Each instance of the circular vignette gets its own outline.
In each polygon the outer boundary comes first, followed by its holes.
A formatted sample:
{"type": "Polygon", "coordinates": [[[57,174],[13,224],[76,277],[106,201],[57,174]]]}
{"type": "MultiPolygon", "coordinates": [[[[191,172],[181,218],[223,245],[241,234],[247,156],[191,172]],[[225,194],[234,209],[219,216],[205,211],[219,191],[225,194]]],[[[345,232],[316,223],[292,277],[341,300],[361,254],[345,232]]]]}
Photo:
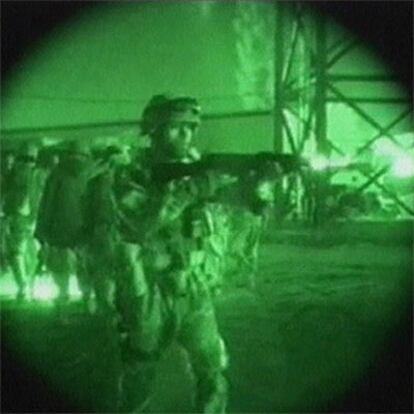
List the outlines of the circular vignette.
{"type": "MultiPolygon", "coordinates": [[[[368,2],[311,2],[306,2],[309,7],[327,15],[358,36],[379,56],[390,66],[400,79],[410,97],[411,105],[413,100],[412,75],[412,15],[413,6],[411,2],[378,2],[374,5],[368,2]]],[[[10,76],[40,43],[60,27],[88,9],[100,6],[78,2],[14,2],[1,2],[3,28],[2,67],[2,87],[7,88],[6,83],[10,76]]],[[[407,321],[401,321],[401,325],[396,327],[396,335],[390,342],[387,355],[378,361],[372,375],[367,377],[367,386],[350,394],[347,400],[334,411],[350,411],[354,410],[375,411],[382,409],[389,411],[397,410],[407,404],[412,406],[412,395],[408,395],[405,387],[410,388],[412,368],[411,350],[412,338],[412,305],[407,314],[407,321]],[[395,394],[392,399],[387,399],[391,393],[395,394]],[[390,355],[397,356],[394,360],[390,355]]],[[[25,376],[24,371],[18,370],[16,375],[25,376]]],[[[3,366],[3,369],[15,369],[13,367],[3,366]]]]}

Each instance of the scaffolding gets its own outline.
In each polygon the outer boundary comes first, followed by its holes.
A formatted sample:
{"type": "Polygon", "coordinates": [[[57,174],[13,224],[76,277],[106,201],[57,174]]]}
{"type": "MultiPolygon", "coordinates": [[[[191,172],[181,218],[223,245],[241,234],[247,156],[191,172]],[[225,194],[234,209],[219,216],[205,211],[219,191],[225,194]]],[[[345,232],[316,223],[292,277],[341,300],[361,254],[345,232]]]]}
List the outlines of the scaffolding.
{"type": "MultiPolygon", "coordinates": [[[[312,14],[304,4],[299,2],[291,3],[286,8],[284,3],[275,2],[275,60],[274,139],[274,148],[276,152],[290,152],[297,155],[302,155],[306,144],[313,140],[316,155],[328,158],[333,155],[346,156],[356,159],[375,144],[380,138],[387,137],[398,145],[392,130],[397,125],[411,116],[409,99],[403,97],[363,96],[351,97],[342,92],[338,86],[340,82],[358,82],[365,84],[376,82],[398,82],[397,78],[391,75],[365,74],[344,74],[332,73],[332,68],[360,45],[360,41],[349,36],[330,42],[332,34],[325,15],[312,14]],[[367,138],[354,154],[346,154],[328,135],[328,104],[339,102],[347,106],[361,119],[375,129],[375,134],[367,138]],[[386,104],[407,104],[391,122],[385,125],[368,113],[362,106],[367,103],[386,104]],[[289,116],[293,115],[297,121],[297,125],[292,125],[289,116]]],[[[294,193],[293,216],[319,222],[323,213],[323,189],[327,187],[334,172],[319,173],[318,182],[312,189],[306,188],[308,183],[303,179],[290,182],[287,190],[294,193]],[[313,207],[304,206],[300,199],[306,191],[313,191],[313,207]]],[[[355,167],[364,176],[365,182],[358,188],[361,192],[374,185],[401,209],[410,216],[414,216],[414,210],[393,190],[381,183],[381,178],[388,172],[389,168],[380,168],[374,171],[368,171],[363,166],[355,167]]]]}

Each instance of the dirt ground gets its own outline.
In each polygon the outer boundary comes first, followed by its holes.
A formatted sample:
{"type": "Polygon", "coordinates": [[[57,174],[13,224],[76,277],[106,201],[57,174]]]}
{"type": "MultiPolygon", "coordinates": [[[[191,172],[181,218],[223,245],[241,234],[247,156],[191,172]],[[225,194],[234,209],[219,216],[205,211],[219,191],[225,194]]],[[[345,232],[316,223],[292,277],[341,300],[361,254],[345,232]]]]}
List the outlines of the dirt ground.
{"type": "MultiPolygon", "coordinates": [[[[412,299],[412,276],[413,264],[412,239],[394,232],[372,227],[363,237],[352,232],[322,234],[288,231],[275,237],[268,235],[261,249],[259,272],[255,291],[242,287],[232,289],[217,300],[217,313],[221,332],[226,342],[230,358],[228,375],[230,384],[229,412],[331,412],[357,390],[363,395],[356,395],[354,411],[361,412],[378,411],[384,405],[384,412],[409,411],[410,401],[400,399],[413,388],[406,372],[399,372],[401,381],[367,385],[382,362],[383,352],[391,358],[391,364],[397,372],[402,355],[395,354],[389,340],[395,337],[412,299]],[[390,393],[376,396],[376,409],[366,401],[364,406],[364,392],[379,391],[388,385],[396,387],[394,398],[390,393]]],[[[113,329],[102,321],[79,313],[76,302],[70,310],[72,317],[65,325],[57,323],[52,307],[43,303],[17,304],[3,294],[2,299],[2,337],[8,352],[12,348],[14,357],[20,356],[18,372],[15,365],[7,365],[2,386],[9,408],[19,412],[37,412],[64,411],[54,398],[59,397],[80,411],[113,412],[115,400],[115,379],[120,359],[113,329]],[[15,402],[19,392],[21,402],[15,402]]],[[[155,387],[157,396],[150,408],[150,412],[191,412],[192,381],[186,369],[185,354],[176,346],[171,346],[160,362],[155,387]]]]}

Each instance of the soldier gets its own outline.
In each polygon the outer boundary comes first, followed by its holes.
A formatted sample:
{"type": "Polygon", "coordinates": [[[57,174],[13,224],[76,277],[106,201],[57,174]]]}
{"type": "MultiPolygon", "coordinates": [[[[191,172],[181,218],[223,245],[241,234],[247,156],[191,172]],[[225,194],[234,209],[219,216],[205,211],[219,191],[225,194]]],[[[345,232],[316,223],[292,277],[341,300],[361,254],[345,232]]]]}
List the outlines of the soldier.
{"type": "Polygon", "coordinates": [[[15,153],[10,149],[1,148],[0,154],[1,158],[0,167],[0,189],[1,193],[0,202],[0,244],[1,242],[0,251],[0,268],[5,274],[9,267],[7,249],[7,220],[4,209],[5,202],[9,196],[5,195],[10,188],[13,166],[15,158],[15,153]]]}
{"type": "Polygon", "coordinates": [[[3,149],[2,147],[0,154],[1,158],[0,169],[0,180],[2,195],[0,202],[1,204],[1,212],[3,213],[4,208],[3,206],[5,198],[5,195],[8,189],[10,189],[9,183],[10,183],[12,173],[16,155],[14,150],[8,149],[3,149]]]}
{"type": "MultiPolygon", "coordinates": [[[[58,156],[55,149],[52,147],[42,147],[39,151],[35,173],[34,177],[32,201],[34,208],[34,218],[36,222],[38,216],[40,203],[45,189],[45,185],[49,175],[58,162],[58,156]]],[[[38,244],[37,263],[37,267],[35,273],[35,277],[39,277],[46,274],[47,270],[45,260],[45,255],[48,249],[37,240],[38,244]]]]}
{"type": "Polygon", "coordinates": [[[85,226],[83,212],[83,199],[88,181],[95,175],[99,173],[101,167],[91,161],[89,154],[88,146],[79,140],[67,142],[59,156],[59,162],[52,170],[46,181],[45,188],[40,203],[35,234],[45,250],[44,256],[47,268],[51,271],[54,280],[58,288],[58,295],[56,303],[59,312],[69,300],[69,283],[71,274],[76,273],[86,308],[88,309],[91,301],[91,285],[84,266],[83,257],[80,253],[85,240],[85,226]]]}
{"type": "Polygon", "coordinates": [[[100,173],[90,180],[87,186],[84,199],[84,216],[86,240],[83,251],[87,273],[90,277],[96,300],[96,310],[99,315],[111,317],[114,315],[113,292],[116,268],[116,264],[113,260],[115,246],[118,240],[114,218],[117,214],[113,191],[115,184],[115,177],[120,181],[125,165],[130,165],[130,157],[123,147],[111,145],[96,154],[97,158],[103,160],[106,166],[100,173]]]}
{"type": "MultiPolygon", "coordinates": [[[[195,99],[188,97],[170,98],[162,94],[152,98],[142,114],[142,135],[149,135],[151,146],[124,178],[114,184],[114,197],[116,201],[117,244],[113,262],[117,263],[116,280],[116,306],[121,318],[121,351],[123,363],[120,378],[120,411],[137,412],[145,409],[149,402],[156,361],[174,339],[186,350],[196,385],[195,409],[199,412],[222,413],[226,408],[228,388],[225,376],[228,360],[225,344],[219,332],[212,300],[212,287],[220,285],[221,260],[226,253],[226,232],[219,237],[216,229],[220,222],[217,217],[225,218],[225,205],[216,194],[238,181],[214,170],[195,176],[182,175],[167,181],[156,180],[158,169],[176,163],[189,164],[202,158],[194,146],[194,138],[200,123],[200,107],[195,99]]],[[[247,202],[254,211],[259,198],[255,196],[256,187],[252,186],[252,193],[247,202]]]]}
{"type": "MultiPolygon", "coordinates": [[[[250,187],[250,192],[253,199],[248,203],[251,207],[246,209],[246,203],[237,202],[230,210],[228,216],[229,226],[228,235],[228,246],[225,270],[226,276],[237,275],[237,280],[232,281],[239,286],[247,285],[249,288],[254,289],[256,285],[256,278],[258,267],[258,262],[259,246],[268,218],[269,211],[274,204],[274,190],[275,180],[271,178],[273,174],[272,170],[268,172],[262,171],[260,180],[254,179],[254,185],[245,182],[242,188],[247,189],[250,187]]],[[[280,175],[281,171],[277,171],[276,175],[280,175]]]]}
{"type": "Polygon", "coordinates": [[[16,155],[15,161],[9,175],[4,194],[3,209],[6,220],[6,252],[11,270],[17,285],[17,299],[21,300],[28,297],[33,274],[36,266],[35,259],[36,254],[33,234],[36,208],[33,204],[34,178],[37,154],[38,151],[36,146],[32,144],[26,143],[19,148],[16,155]]]}
{"type": "Polygon", "coordinates": [[[155,164],[163,162],[190,162],[201,158],[194,146],[193,139],[200,122],[200,108],[193,98],[170,99],[162,95],[152,98],[143,115],[142,133],[151,138],[151,147],[132,167],[127,178],[117,182],[113,188],[117,206],[118,241],[116,251],[116,306],[121,318],[121,351],[123,363],[119,381],[120,391],[120,411],[141,411],[149,402],[156,361],[164,350],[173,340],[177,340],[187,352],[197,386],[196,409],[203,412],[224,412],[227,398],[227,384],[224,374],[227,363],[227,356],[223,339],[219,333],[209,290],[205,280],[200,273],[203,252],[201,234],[197,234],[197,223],[200,218],[202,200],[195,180],[184,178],[161,184],[152,179],[151,172],[155,164]]]}

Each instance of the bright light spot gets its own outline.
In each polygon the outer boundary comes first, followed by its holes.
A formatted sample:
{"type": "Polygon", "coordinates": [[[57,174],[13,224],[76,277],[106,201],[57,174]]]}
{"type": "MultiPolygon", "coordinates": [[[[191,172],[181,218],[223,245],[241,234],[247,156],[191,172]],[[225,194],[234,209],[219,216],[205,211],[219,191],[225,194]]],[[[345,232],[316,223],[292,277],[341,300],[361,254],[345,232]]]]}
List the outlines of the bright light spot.
{"type": "Polygon", "coordinates": [[[6,275],[1,275],[0,280],[0,295],[3,296],[15,296],[17,293],[17,287],[13,279],[9,273],[6,277],[6,275]]]}
{"type": "Polygon", "coordinates": [[[374,152],[379,156],[392,157],[397,155],[401,153],[401,149],[395,144],[390,140],[386,138],[384,138],[376,141],[374,145],[374,152]]]}
{"type": "Polygon", "coordinates": [[[331,159],[328,158],[322,155],[316,155],[316,156],[310,159],[310,163],[311,167],[315,170],[320,171],[330,168],[339,167],[344,167],[348,166],[351,162],[351,161],[350,157],[331,158],[331,159]]]}
{"type": "Polygon", "coordinates": [[[274,197],[274,186],[272,182],[266,181],[261,183],[260,183],[256,190],[257,196],[258,196],[260,200],[267,201],[273,201],[274,197]]]}
{"type": "Polygon", "coordinates": [[[351,164],[351,158],[349,157],[341,157],[343,158],[332,159],[330,160],[329,165],[332,167],[345,167],[351,164]]]}
{"type": "Polygon", "coordinates": [[[82,295],[82,293],[79,287],[78,281],[75,275],[73,275],[70,277],[69,288],[69,294],[71,298],[80,298],[82,295]]]}
{"type": "Polygon", "coordinates": [[[396,159],[393,165],[392,169],[392,173],[396,176],[402,178],[406,178],[412,176],[414,176],[414,160],[408,156],[400,156],[400,157],[396,159]]]}
{"type": "Polygon", "coordinates": [[[321,155],[318,155],[310,159],[310,164],[313,169],[319,171],[321,171],[329,167],[329,160],[325,157],[321,155]]]}
{"type": "Polygon", "coordinates": [[[374,150],[377,155],[385,160],[388,165],[391,165],[391,172],[397,177],[402,178],[406,178],[414,175],[414,160],[413,156],[407,154],[407,150],[397,145],[390,140],[385,138],[384,138],[377,141],[374,146],[374,150]]]}
{"type": "Polygon", "coordinates": [[[42,277],[36,279],[34,284],[33,291],[33,298],[38,300],[47,301],[55,299],[57,297],[58,291],[56,286],[53,281],[50,277],[42,277]]]}
{"type": "MultiPolygon", "coordinates": [[[[43,301],[51,301],[57,298],[58,294],[58,289],[51,276],[44,276],[36,278],[34,283],[33,290],[33,299],[43,301]]],[[[76,276],[72,275],[69,281],[69,295],[71,299],[78,299],[81,297],[81,293],[76,276]]]]}

